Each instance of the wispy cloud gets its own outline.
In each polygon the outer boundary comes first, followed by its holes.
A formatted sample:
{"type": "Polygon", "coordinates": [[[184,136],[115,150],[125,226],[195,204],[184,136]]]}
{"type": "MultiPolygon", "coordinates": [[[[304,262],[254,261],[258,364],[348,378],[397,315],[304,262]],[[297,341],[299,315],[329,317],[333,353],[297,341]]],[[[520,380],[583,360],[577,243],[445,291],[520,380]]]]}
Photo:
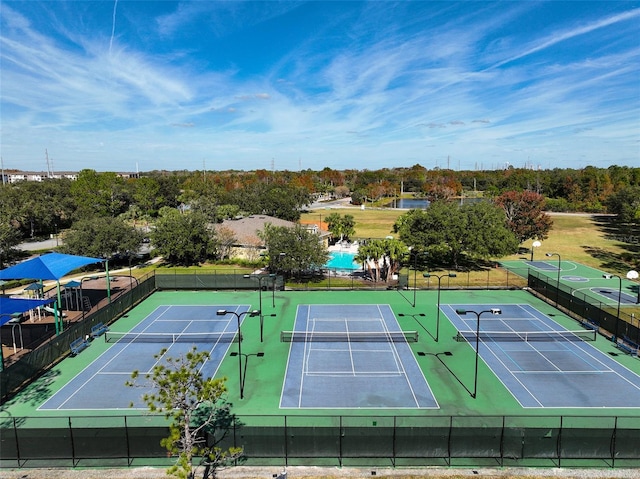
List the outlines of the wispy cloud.
{"type": "Polygon", "coordinates": [[[473,168],[482,156],[515,163],[534,155],[553,165],[574,143],[575,157],[599,159],[604,153],[603,140],[614,142],[622,162],[637,154],[639,96],[640,46],[631,38],[640,17],[640,9],[622,9],[614,13],[585,10],[583,17],[547,17],[554,3],[522,2],[470,4],[450,2],[373,2],[364,4],[276,2],[230,2],[134,3],[113,1],[105,18],[81,30],[66,23],[65,11],[51,4],[58,28],[42,29],[38,15],[18,4],[2,5],[1,55],[2,143],[4,164],[39,156],[45,147],[59,150],[58,166],[78,167],[90,154],[98,170],[145,161],[200,167],[204,157],[208,163],[248,168],[263,167],[268,158],[276,158],[276,167],[296,168],[301,158],[317,167],[344,167],[345,163],[365,159],[368,167],[421,162],[429,167],[455,156],[463,167],[473,168]],[[543,31],[526,28],[531,15],[549,19],[543,31]]]}

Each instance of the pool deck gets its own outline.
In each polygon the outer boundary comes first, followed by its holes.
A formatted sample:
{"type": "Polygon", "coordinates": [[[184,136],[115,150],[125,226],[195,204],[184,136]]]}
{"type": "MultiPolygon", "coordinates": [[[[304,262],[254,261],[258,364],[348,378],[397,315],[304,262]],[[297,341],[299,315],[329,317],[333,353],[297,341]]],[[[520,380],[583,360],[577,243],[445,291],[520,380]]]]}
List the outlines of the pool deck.
{"type": "Polygon", "coordinates": [[[335,244],[328,247],[328,251],[333,252],[346,252],[356,254],[358,253],[359,245],[357,241],[352,243],[343,241],[335,244]]]}

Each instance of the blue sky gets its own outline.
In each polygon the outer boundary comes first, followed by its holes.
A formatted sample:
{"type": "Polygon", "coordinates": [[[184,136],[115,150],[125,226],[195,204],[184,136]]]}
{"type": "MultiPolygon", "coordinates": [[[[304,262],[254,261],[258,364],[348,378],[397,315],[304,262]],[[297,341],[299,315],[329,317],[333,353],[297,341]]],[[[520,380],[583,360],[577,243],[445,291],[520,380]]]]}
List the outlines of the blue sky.
{"type": "Polygon", "coordinates": [[[55,172],[90,168],[100,171],[194,170],[373,169],[421,164],[427,168],[498,169],[506,166],[540,168],[600,166],[640,166],[640,1],[384,2],[103,1],[2,1],[0,5],[1,155],[4,168],[46,170],[45,149],[55,172]]]}

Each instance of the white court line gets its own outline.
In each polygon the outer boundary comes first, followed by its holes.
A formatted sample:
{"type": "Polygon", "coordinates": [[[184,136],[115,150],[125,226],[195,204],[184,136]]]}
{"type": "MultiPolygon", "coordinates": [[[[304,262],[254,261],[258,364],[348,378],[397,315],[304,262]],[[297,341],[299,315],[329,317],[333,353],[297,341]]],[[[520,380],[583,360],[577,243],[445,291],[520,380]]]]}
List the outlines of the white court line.
{"type": "MultiPolygon", "coordinates": [[[[390,342],[390,347],[394,353],[394,357],[396,361],[396,366],[400,365],[399,370],[404,377],[413,398],[416,406],[419,406],[419,402],[412,384],[408,377],[404,364],[401,359],[398,351],[397,346],[394,342],[390,342]]],[[[391,334],[388,328],[386,321],[384,321],[384,314],[380,311],[380,307],[378,306],[379,313],[382,317],[381,321],[390,338],[391,334]]]]}
{"type": "MultiPolygon", "coordinates": [[[[354,360],[353,356],[353,352],[352,345],[350,340],[347,340],[348,344],[349,357],[350,359],[352,376],[353,375],[355,376],[356,372],[354,360]]],[[[349,330],[349,322],[346,318],[344,321],[344,327],[347,334],[348,336],[349,330]]]]}
{"type": "MultiPolygon", "coordinates": [[[[124,351],[126,347],[120,351],[116,354],[99,369],[87,378],[87,380],[83,382],[77,387],[75,389],[72,394],[68,395],[66,399],[55,409],[58,410],[63,409],[63,406],[72,398],[79,393],[81,389],[100,374],[102,370],[124,351]]],[[[93,364],[98,358],[90,363],[84,368],[70,381],[65,385],[66,386],[74,381],[75,377],[77,377],[92,366],[93,364]]],[[[166,313],[171,306],[169,306],[160,313],[159,317],[166,313]]],[[[163,306],[157,308],[148,316],[150,316],[163,306]]],[[[100,357],[105,354],[107,354],[110,349],[101,354],[100,357]]],[[[157,320],[156,317],[150,324],[147,328],[157,320]]],[[[131,374],[129,372],[129,377],[131,374]]]]}

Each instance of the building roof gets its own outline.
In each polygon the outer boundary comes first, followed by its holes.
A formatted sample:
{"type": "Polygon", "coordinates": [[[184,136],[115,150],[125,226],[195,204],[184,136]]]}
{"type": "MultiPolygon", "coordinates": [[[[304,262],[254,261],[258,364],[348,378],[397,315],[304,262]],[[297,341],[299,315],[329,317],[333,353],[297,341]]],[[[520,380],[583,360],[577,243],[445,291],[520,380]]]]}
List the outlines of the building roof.
{"type": "Polygon", "coordinates": [[[294,227],[296,223],[265,215],[253,215],[249,216],[230,220],[225,220],[221,223],[215,225],[216,229],[226,227],[233,231],[237,239],[236,243],[239,245],[263,245],[263,241],[258,236],[258,232],[264,229],[266,224],[270,224],[274,226],[294,227]]]}

